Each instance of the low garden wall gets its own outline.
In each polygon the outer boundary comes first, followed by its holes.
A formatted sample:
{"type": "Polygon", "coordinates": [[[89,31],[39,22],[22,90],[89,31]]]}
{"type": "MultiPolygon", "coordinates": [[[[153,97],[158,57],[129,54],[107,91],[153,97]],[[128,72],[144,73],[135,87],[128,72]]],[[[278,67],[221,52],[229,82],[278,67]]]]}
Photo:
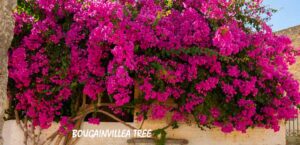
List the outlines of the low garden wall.
{"type": "MultiPolygon", "coordinates": [[[[280,131],[275,133],[271,130],[263,129],[255,128],[257,129],[249,129],[245,134],[238,132],[233,132],[229,134],[225,134],[218,129],[214,129],[203,131],[196,126],[192,125],[192,126],[182,124],[179,129],[169,129],[167,136],[168,138],[179,139],[184,139],[188,141],[188,145],[285,145],[286,142],[285,137],[285,126],[282,122],[280,131]]],[[[4,141],[4,145],[23,145],[24,136],[22,131],[17,124],[15,120],[11,120],[4,123],[3,133],[4,141]]],[[[79,139],[78,145],[123,145],[130,144],[126,141],[131,138],[122,138],[118,137],[114,138],[97,137],[93,138],[86,138],[84,137],[79,139]]],[[[120,123],[111,123],[103,122],[98,125],[92,125],[87,123],[83,123],[82,130],[107,130],[105,129],[114,130],[127,130],[127,127],[120,123]]],[[[153,129],[165,126],[164,122],[149,121],[144,123],[143,128],[148,130],[149,129],[153,129]]],[[[51,128],[44,130],[41,136],[42,140],[44,139],[52,133],[58,128],[58,124],[53,124],[51,128]]],[[[136,143],[139,145],[149,145],[152,143],[136,143]]],[[[168,145],[182,145],[179,143],[174,142],[168,145]]],[[[131,125],[139,126],[139,123],[132,123],[131,125]]]]}

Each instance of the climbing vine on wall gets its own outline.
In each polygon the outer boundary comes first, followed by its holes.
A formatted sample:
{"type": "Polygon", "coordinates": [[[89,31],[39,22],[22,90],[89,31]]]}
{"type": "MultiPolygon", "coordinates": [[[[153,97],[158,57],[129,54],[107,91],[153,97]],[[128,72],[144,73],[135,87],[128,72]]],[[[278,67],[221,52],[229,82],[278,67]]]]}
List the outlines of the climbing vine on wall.
{"type": "Polygon", "coordinates": [[[129,114],[135,115],[138,121],[149,119],[164,119],[167,115],[172,117],[171,127],[178,127],[178,122],[196,122],[200,128],[216,126],[221,128],[223,132],[229,133],[235,130],[245,132],[248,127],[258,127],[271,128],[278,132],[280,120],[295,118],[297,114],[296,107],[299,103],[299,84],[288,71],[288,66],[294,63],[298,53],[291,44],[291,40],[287,37],[274,35],[270,27],[265,23],[274,10],[265,8],[260,0],[249,1],[239,0],[141,0],[137,1],[129,0],[19,0],[17,9],[15,13],[16,24],[14,41],[9,53],[9,84],[11,108],[7,111],[12,117],[16,115],[21,119],[30,120],[34,126],[48,129],[53,121],[58,121],[61,125],[58,134],[65,137],[74,128],[78,128],[84,119],[93,124],[99,124],[101,117],[98,113],[106,115],[122,122],[121,118],[129,114]],[[133,114],[133,108],[139,111],[133,114]]]}

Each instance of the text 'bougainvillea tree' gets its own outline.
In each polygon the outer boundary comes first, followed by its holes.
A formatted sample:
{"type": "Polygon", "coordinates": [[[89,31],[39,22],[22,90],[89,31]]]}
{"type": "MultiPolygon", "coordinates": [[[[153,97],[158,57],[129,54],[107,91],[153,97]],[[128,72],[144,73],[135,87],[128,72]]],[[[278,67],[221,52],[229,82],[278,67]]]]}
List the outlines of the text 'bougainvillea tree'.
{"type": "MultiPolygon", "coordinates": [[[[172,126],[178,122],[196,121],[202,127],[218,126],[225,132],[231,132],[235,130],[245,132],[248,127],[258,127],[271,128],[277,131],[281,120],[294,118],[297,114],[296,107],[299,103],[299,84],[288,71],[288,66],[294,63],[297,52],[292,46],[289,38],[273,34],[271,28],[265,24],[264,15],[270,15],[272,11],[261,5],[261,0],[248,1],[238,0],[122,0],[117,1],[111,0],[20,0],[15,14],[16,24],[14,41],[9,53],[9,71],[11,99],[17,111],[32,121],[34,125],[44,128],[48,128],[54,120],[60,120],[62,125],[61,132],[67,132],[73,128],[72,120],[81,110],[76,106],[76,102],[84,101],[88,104],[94,104],[92,110],[99,109],[97,105],[103,99],[109,100],[113,104],[107,106],[116,114],[122,114],[127,107],[134,106],[138,111],[136,115],[138,120],[149,119],[163,119],[168,115],[172,115],[172,126]]],[[[89,122],[98,124],[101,118],[89,117],[89,122]]]]}

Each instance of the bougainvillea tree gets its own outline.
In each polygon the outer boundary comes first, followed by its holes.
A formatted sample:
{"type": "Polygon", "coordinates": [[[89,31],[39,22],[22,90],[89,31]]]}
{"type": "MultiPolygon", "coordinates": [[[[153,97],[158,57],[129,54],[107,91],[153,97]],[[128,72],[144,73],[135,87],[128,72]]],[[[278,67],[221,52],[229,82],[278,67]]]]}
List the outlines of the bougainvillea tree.
{"type": "MultiPolygon", "coordinates": [[[[294,63],[297,52],[293,47],[289,38],[273,34],[271,28],[265,23],[273,11],[261,5],[261,0],[246,1],[239,0],[120,0],[20,0],[15,14],[16,24],[14,41],[9,53],[9,66],[10,92],[12,107],[21,117],[30,120],[35,127],[48,128],[53,121],[60,121],[61,126],[60,133],[65,134],[74,128],[79,127],[77,121],[89,114],[98,111],[110,116],[131,112],[129,108],[135,107],[136,111],[136,119],[140,121],[147,119],[164,119],[167,115],[172,117],[171,126],[176,127],[178,122],[196,122],[200,128],[215,126],[220,127],[222,131],[228,133],[235,130],[243,132],[250,127],[258,127],[271,128],[278,132],[280,121],[296,117],[297,113],[296,107],[299,103],[299,84],[288,71],[288,66],[294,63]],[[110,112],[101,110],[103,106],[109,108],[110,112]],[[101,102],[106,99],[108,104],[101,102]]],[[[102,117],[91,115],[85,118],[91,123],[98,124],[102,117]]]]}

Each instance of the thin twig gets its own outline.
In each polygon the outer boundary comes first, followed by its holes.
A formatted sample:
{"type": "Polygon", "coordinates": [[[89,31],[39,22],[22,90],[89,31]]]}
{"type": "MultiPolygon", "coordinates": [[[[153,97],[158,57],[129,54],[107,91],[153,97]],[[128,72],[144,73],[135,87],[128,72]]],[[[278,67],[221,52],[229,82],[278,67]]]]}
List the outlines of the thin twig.
{"type": "Polygon", "coordinates": [[[27,145],[28,143],[28,123],[27,125],[28,121],[27,116],[25,116],[25,119],[24,124],[25,128],[24,131],[25,129],[24,134],[24,144],[27,145]]]}
{"type": "MultiPolygon", "coordinates": [[[[76,141],[79,140],[79,138],[77,138],[73,139],[72,137],[72,133],[69,133],[69,135],[67,139],[68,139],[68,143],[65,145],[74,145],[74,142],[78,142],[76,141]]],[[[81,128],[82,122],[83,122],[85,117],[82,118],[76,122],[75,129],[79,130],[81,128]]]]}
{"type": "Polygon", "coordinates": [[[38,133],[37,136],[37,142],[36,140],[37,144],[38,144],[40,140],[40,137],[42,133],[42,129],[39,127],[38,133]]]}
{"type": "Polygon", "coordinates": [[[54,145],[60,145],[60,143],[64,136],[60,135],[59,135],[54,145]]]}
{"type": "Polygon", "coordinates": [[[128,124],[124,121],[118,118],[114,115],[108,112],[102,110],[98,110],[98,112],[99,112],[106,115],[119,122],[128,127],[132,129],[137,129],[137,128],[128,124]]]}
{"type": "Polygon", "coordinates": [[[82,107],[83,109],[86,105],[86,95],[83,95],[83,98],[82,107]]]}
{"type": "Polygon", "coordinates": [[[47,139],[40,144],[43,145],[46,143],[48,143],[46,142],[50,140],[50,141],[54,140],[54,139],[59,133],[58,129],[57,131],[56,131],[53,133],[47,138],[45,138],[47,139]]]}
{"type": "Polygon", "coordinates": [[[19,115],[17,110],[14,110],[15,114],[16,120],[17,125],[20,127],[23,132],[25,131],[23,125],[22,127],[22,123],[21,123],[19,115]]]}
{"type": "Polygon", "coordinates": [[[143,117],[143,120],[139,128],[140,129],[142,129],[143,124],[144,126],[145,119],[143,117]]]}

